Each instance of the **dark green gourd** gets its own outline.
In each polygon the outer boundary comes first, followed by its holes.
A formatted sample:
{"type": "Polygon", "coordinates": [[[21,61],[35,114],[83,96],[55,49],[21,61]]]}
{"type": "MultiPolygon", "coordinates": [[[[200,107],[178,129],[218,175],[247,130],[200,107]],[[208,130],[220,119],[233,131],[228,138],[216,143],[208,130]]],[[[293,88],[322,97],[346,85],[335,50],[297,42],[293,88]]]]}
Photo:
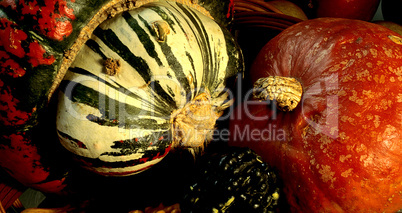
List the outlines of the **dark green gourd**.
{"type": "Polygon", "coordinates": [[[277,208],[280,194],[280,185],[275,171],[266,164],[261,161],[260,157],[255,152],[248,148],[239,148],[231,147],[230,149],[222,153],[207,154],[202,157],[197,164],[195,177],[192,183],[188,188],[181,203],[181,208],[183,212],[199,213],[210,212],[273,212],[277,208]]]}

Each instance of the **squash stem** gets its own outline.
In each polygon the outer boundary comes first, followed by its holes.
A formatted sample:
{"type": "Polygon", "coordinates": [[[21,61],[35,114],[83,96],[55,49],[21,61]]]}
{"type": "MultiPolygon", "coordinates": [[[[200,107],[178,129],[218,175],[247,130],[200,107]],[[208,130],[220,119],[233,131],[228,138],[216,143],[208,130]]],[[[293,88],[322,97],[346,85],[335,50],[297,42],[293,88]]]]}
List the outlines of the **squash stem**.
{"type": "Polygon", "coordinates": [[[187,103],[184,107],[173,112],[171,120],[173,139],[173,147],[177,147],[179,146],[187,148],[201,148],[201,152],[204,148],[204,143],[208,143],[211,138],[213,131],[215,128],[216,121],[220,114],[215,111],[211,102],[211,97],[208,91],[206,91],[196,96],[191,102],[187,103]]]}
{"type": "Polygon", "coordinates": [[[301,100],[303,88],[300,82],[294,78],[290,77],[276,76],[268,76],[270,77],[261,78],[257,80],[254,84],[253,92],[253,96],[255,99],[264,101],[269,100],[275,100],[278,108],[283,111],[291,111],[295,109],[298,105],[301,100]]]}

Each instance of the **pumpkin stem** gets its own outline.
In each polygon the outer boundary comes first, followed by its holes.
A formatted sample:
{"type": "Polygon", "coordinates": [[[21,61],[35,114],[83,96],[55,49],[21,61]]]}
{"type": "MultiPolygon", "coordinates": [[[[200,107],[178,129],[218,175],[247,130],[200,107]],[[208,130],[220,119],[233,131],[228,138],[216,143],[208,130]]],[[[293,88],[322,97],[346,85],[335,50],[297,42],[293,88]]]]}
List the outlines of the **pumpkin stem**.
{"type": "Polygon", "coordinates": [[[291,111],[296,108],[301,100],[302,93],[303,89],[301,83],[297,80],[295,78],[278,76],[268,76],[270,77],[262,78],[258,79],[254,84],[253,93],[253,97],[258,100],[275,100],[278,108],[283,111],[291,111]]]}
{"type": "Polygon", "coordinates": [[[173,137],[173,147],[181,146],[187,148],[200,148],[200,151],[202,151],[204,147],[204,143],[209,141],[215,128],[216,121],[220,114],[214,111],[213,106],[211,102],[211,97],[208,91],[207,91],[196,96],[191,102],[187,103],[184,107],[173,112],[172,115],[171,121],[173,137]]]}

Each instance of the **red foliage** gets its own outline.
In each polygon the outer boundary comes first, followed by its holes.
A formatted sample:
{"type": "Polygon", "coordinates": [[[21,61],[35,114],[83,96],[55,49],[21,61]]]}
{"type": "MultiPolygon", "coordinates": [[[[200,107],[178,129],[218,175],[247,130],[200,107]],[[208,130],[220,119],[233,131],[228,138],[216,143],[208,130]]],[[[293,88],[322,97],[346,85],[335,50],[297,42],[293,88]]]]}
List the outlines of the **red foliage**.
{"type": "Polygon", "coordinates": [[[0,111],[3,113],[0,113],[0,124],[2,124],[8,126],[22,125],[23,124],[28,120],[31,114],[27,112],[16,109],[17,105],[20,101],[14,98],[11,93],[10,88],[4,84],[4,82],[0,80],[0,111]]]}
{"type": "Polygon", "coordinates": [[[46,52],[42,45],[40,45],[37,41],[33,41],[35,42],[30,43],[29,48],[30,51],[26,54],[29,58],[29,60],[28,60],[33,67],[35,67],[39,65],[49,65],[55,62],[55,60],[54,56],[43,57],[46,52]]]}
{"type": "Polygon", "coordinates": [[[39,5],[37,1],[33,0],[34,1],[20,1],[18,6],[20,7],[21,13],[21,19],[30,18],[37,20],[37,24],[33,28],[40,31],[44,35],[51,39],[61,41],[72,33],[73,29],[71,21],[75,19],[74,10],[68,7],[66,0],[49,0],[45,1],[45,5],[39,5]]]}
{"type": "Polygon", "coordinates": [[[4,18],[3,17],[0,21],[0,46],[4,47],[5,50],[10,53],[20,58],[24,57],[25,55],[25,51],[21,45],[22,41],[26,40],[27,39],[27,35],[24,31],[16,29],[16,25],[10,21],[4,18]]]}
{"type": "Polygon", "coordinates": [[[15,133],[17,134],[6,135],[1,138],[3,142],[0,146],[0,166],[6,169],[10,174],[13,177],[21,183],[25,185],[33,187],[40,190],[44,192],[56,193],[62,190],[66,186],[63,185],[64,177],[60,180],[46,181],[50,173],[49,173],[48,169],[43,166],[41,162],[41,157],[38,153],[37,148],[33,146],[28,136],[24,133],[15,133]]]}
{"type": "Polygon", "coordinates": [[[24,76],[26,71],[20,67],[20,65],[12,59],[10,59],[10,56],[6,53],[8,52],[2,51],[0,49],[0,74],[5,74],[10,76],[14,78],[20,77],[24,76]]]}

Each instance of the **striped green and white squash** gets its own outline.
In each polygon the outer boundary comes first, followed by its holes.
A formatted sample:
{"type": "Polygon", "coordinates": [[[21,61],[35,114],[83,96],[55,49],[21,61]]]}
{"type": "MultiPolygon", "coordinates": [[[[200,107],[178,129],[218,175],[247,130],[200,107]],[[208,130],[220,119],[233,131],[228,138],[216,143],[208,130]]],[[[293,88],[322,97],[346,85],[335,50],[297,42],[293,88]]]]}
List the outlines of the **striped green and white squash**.
{"type": "Polygon", "coordinates": [[[226,87],[227,80],[241,72],[243,68],[241,53],[232,36],[227,30],[221,27],[211,18],[188,6],[169,1],[161,1],[147,4],[139,8],[121,13],[106,21],[96,28],[93,34],[80,51],[61,84],[60,89],[57,117],[57,130],[62,145],[73,154],[84,167],[103,175],[123,176],[138,173],[159,162],[174,145],[200,146],[213,129],[220,112],[229,106],[232,97],[226,87]]]}

